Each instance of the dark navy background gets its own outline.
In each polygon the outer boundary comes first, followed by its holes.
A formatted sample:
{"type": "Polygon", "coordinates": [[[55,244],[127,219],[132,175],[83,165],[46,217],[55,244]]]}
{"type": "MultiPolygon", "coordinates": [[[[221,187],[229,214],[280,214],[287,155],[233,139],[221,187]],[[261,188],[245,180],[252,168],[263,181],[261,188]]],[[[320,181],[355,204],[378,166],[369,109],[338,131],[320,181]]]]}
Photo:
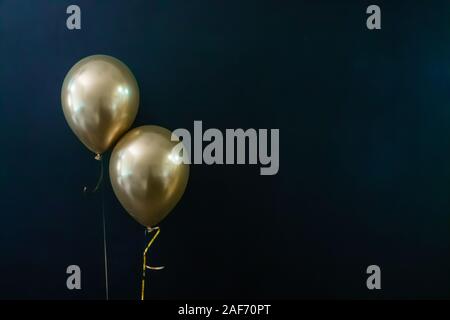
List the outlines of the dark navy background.
{"type": "MultiPolygon", "coordinates": [[[[202,120],[205,128],[280,128],[280,172],[274,176],[259,176],[259,166],[192,166],[189,184],[183,199],[162,224],[162,232],[150,254],[150,263],[166,265],[166,270],[149,274],[147,298],[450,298],[450,3],[446,1],[376,1],[382,8],[382,31],[367,31],[365,24],[368,1],[192,0],[108,1],[0,0],[0,299],[104,299],[104,285],[100,194],[84,196],[82,186],[95,184],[99,168],[91,153],[78,141],[65,122],[60,102],[60,89],[65,75],[72,65],[85,56],[101,53],[112,55],[126,63],[135,74],[141,90],[141,105],[134,125],[155,124],[174,129],[182,127],[192,130],[193,120],[202,120]],[[66,266],[77,263],[82,269],[82,291],[69,291],[66,287],[66,266]],[[382,268],[382,291],[367,291],[365,269],[372,263],[382,268]],[[66,7],[77,3],[82,9],[82,31],[69,31],[66,27],[66,7]]],[[[139,295],[141,254],[145,244],[144,229],[128,216],[117,201],[106,178],[105,190],[110,266],[110,296],[115,299],[137,299],[139,295]]]]}

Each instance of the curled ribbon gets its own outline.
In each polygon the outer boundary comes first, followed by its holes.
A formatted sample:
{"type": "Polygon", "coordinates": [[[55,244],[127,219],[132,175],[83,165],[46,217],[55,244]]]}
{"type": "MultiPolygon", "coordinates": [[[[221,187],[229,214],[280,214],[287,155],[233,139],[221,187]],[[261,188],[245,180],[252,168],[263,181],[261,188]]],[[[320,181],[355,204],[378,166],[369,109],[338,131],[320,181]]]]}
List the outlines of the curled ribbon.
{"type": "Polygon", "coordinates": [[[160,232],[160,228],[158,227],[153,227],[155,228],[150,228],[146,229],[146,233],[150,233],[154,231],[156,231],[152,238],[150,240],[143,252],[142,278],[141,285],[141,300],[144,300],[145,290],[145,281],[146,271],[147,269],[154,270],[160,270],[164,269],[164,266],[155,267],[153,266],[148,266],[147,263],[147,254],[149,249],[159,234],[160,232]]]}
{"type": "Polygon", "coordinates": [[[95,187],[91,190],[89,190],[87,186],[84,186],[83,191],[85,193],[95,193],[99,188],[102,183],[104,174],[103,161],[102,157],[100,154],[96,154],[95,159],[95,160],[100,161],[100,174],[97,182],[95,187]]]}

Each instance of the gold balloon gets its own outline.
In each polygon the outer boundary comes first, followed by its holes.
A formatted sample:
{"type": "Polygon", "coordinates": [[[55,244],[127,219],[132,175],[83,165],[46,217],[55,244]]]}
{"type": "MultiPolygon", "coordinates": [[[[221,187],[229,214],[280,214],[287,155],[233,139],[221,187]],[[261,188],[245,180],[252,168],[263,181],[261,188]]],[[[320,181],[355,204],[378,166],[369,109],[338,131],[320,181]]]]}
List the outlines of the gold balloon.
{"type": "Polygon", "coordinates": [[[147,227],[154,227],[161,222],[174,207],[180,199],[185,190],[189,175],[189,165],[181,162],[180,156],[174,148],[179,142],[171,140],[171,132],[164,128],[156,126],[142,126],[132,130],[122,137],[114,148],[110,158],[109,173],[114,192],[122,205],[135,220],[147,227]]]}
{"type": "Polygon", "coordinates": [[[64,115],[70,127],[75,134],[87,148],[97,154],[101,154],[112,146],[115,141],[130,127],[136,117],[139,101],[139,88],[136,80],[131,72],[125,64],[113,57],[104,55],[94,55],[85,58],[74,65],[67,74],[64,80],[61,92],[61,98],[64,115]]]}

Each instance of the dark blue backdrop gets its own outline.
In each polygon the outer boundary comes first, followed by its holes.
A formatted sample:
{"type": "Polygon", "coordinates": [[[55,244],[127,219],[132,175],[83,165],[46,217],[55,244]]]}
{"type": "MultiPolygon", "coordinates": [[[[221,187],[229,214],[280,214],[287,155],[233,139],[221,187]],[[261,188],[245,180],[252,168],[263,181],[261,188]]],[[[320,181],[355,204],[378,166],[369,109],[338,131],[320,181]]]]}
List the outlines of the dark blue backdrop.
{"type": "MultiPolygon", "coordinates": [[[[81,187],[95,183],[99,165],[71,132],[64,119],[60,103],[60,90],[65,74],[74,63],[88,55],[100,53],[112,55],[125,62],[135,74],[141,89],[140,111],[134,125],[155,124],[172,129],[182,127],[191,129],[194,120],[203,120],[205,127],[228,128],[280,128],[280,170],[277,176],[259,176],[258,166],[192,166],[189,186],[181,202],[162,224],[162,231],[149,260],[167,266],[165,271],[150,273],[147,298],[400,298],[449,297],[450,289],[450,26],[450,5],[447,1],[378,3],[382,8],[382,30],[370,32],[365,27],[367,1],[272,1],[240,0],[102,1],[0,0],[0,298],[63,298],[102,299],[104,294],[100,196],[84,196],[81,187]],[[372,292],[365,289],[366,267],[374,263],[382,268],[382,291],[372,292]],[[82,9],[82,31],[70,31],[65,27],[66,7],[77,3],[82,9]],[[67,291],[65,268],[72,263],[82,268],[82,291],[67,291]]],[[[106,179],[106,203],[110,265],[110,297],[137,300],[139,292],[141,253],[145,242],[143,229],[123,211],[106,179]]]]}

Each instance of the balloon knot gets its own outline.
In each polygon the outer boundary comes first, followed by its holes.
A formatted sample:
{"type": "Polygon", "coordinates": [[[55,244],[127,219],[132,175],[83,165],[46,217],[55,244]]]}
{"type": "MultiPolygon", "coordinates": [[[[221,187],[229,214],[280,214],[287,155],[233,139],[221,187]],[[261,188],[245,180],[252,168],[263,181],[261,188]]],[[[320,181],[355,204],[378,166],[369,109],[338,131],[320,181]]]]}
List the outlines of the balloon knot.
{"type": "Polygon", "coordinates": [[[154,227],[146,227],[146,232],[149,233],[153,232],[153,231],[161,229],[157,226],[154,227]]]}
{"type": "Polygon", "coordinates": [[[98,153],[97,153],[95,157],[95,161],[96,160],[100,161],[102,159],[102,155],[98,153]]]}

